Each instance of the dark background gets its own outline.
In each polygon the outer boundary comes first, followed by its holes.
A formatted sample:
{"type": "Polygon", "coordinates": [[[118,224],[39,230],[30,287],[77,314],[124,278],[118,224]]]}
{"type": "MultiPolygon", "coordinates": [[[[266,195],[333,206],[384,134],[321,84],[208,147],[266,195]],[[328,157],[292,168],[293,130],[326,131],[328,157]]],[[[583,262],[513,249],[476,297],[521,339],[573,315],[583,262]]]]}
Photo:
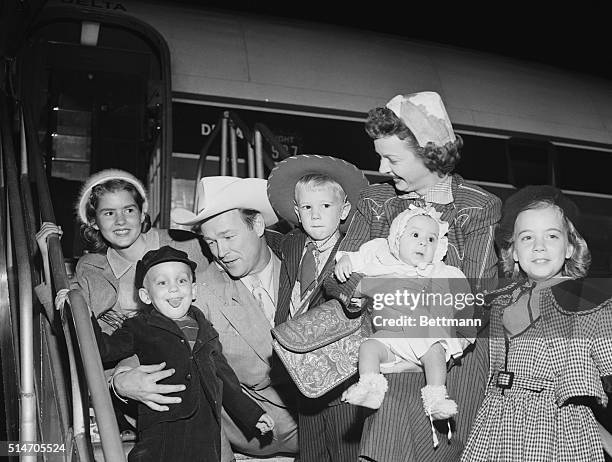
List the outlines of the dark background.
{"type": "MultiPolygon", "coordinates": [[[[191,4],[224,11],[289,18],[367,30],[402,36],[412,40],[435,42],[447,45],[483,51],[546,64],[560,68],[612,79],[612,18],[605,7],[608,2],[546,2],[542,0],[532,0],[528,2],[512,2],[492,1],[485,5],[465,0],[450,2],[426,0],[364,0],[352,2],[305,0],[149,0],[160,3],[191,4]]],[[[26,24],[46,4],[48,0],[0,0],[0,54],[12,55],[21,39],[26,24]]]]}
{"type": "Polygon", "coordinates": [[[596,7],[587,3],[546,2],[534,0],[530,3],[493,1],[486,6],[464,0],[457,2],[394,0],[364,0],[350,3],[331,0],[327,2],[298,1],[212,0],[205,1],[189,0],[176,0],[183,3],[198,4],[221,10],[284,17],[356,28],[403,36],[414,40],[435,42],[448,45],[478,50],[546,64],[565,69],[612,79],[612,18],[604,8],[605,2],[596,7]]]}

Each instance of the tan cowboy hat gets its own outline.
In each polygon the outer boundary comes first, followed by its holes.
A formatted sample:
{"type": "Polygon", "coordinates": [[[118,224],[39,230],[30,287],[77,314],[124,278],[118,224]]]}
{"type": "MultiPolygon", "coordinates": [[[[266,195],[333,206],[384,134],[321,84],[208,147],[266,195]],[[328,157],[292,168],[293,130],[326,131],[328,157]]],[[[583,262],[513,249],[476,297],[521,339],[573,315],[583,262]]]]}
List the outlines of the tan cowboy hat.
{"type": "Polygon", "coordinates": [[[385,106],[392,110],[396,116],[402,120],[407,127],[411,130],[420,146],[425,147],[429,141],[438,146],[443,146],[450,142],[454,142],[456,138],[448,115],[442,100],[438,93],[431,91],[425,91],[406,95],[398,95],[391,99],[385,106]]]}
{"type": "Polygon", "coordinates": [[[343,232],[347,229],[358,202],[360,191],[368,186],[369,182],[361,171],[354,165],[341,159],[329,156],[315,155],[299,155],[289,157],[277,164],[270,174],[268,181],[268,197],[277,214],[296,226],[299,224],[294,208],[295,188],[297,182],[304,176],[310,174],[325,174],[339,183],[344,190],[351,205],[351,211],[340,228],[343,232]]]}
{"type": "Polygon", "coordinates": [[[209,176],[201,179],[197,188],[195,203],[195,213],[183,208],[174,208],[171,213],[173,221],[180,225],[194,225],[200,223],[209,218],[232,209],[249,209],[258,211],[262,214],[266,226],[271,226],[279,221],[266,195],[267,180],[256,178],[241,178],[229,176],[209,176]]]}

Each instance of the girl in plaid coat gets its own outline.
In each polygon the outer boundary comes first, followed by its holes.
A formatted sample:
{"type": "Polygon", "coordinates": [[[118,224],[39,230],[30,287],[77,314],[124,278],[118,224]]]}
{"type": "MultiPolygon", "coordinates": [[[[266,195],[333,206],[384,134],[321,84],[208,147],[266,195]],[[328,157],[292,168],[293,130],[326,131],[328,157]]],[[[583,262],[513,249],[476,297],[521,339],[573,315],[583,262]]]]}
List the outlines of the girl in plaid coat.
{"type": "Polygon", "coordinates": [[[516,281],[491,295],[490,379],[485,398],[479,411],[461,461],[604,461],[600,430],[590,407],[608,404],[602,383],[612,377],[612,298],[592,281],[584,280],[590,261],[590,254],[586,244],[574,225],[578,217],[577,207],[557,189],[550,186],[529,186],[516,193],[505,202],[497,238],[501,251],[504,271],[516,281]]]}

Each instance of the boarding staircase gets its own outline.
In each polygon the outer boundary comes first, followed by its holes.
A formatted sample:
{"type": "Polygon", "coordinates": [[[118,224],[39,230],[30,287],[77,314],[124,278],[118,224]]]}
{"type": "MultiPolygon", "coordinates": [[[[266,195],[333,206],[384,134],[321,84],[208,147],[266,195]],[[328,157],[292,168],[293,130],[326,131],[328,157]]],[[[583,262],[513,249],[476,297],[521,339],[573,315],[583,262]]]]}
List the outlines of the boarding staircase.
{"type": "Polygon", "coordinates": [[[57,445],[57,451],[19,456],[19,460],[80,461],[94,461],[94,450],[89,433],[89,408],[94,409],[101,437],[101,451],[107,461],[125,460],[125,449],[120,438],[89,317],[89,311],[82,296],[76,291],[70,291],[63,311],[54,310],[52,299],[58,290],[71,288],[58,235],[49,237],[49,256],[39,257],[34,236],[42,221],[55,221],[49,188],[40,153],[38,136],[31,109],[2,93],[0,97],[0,135],[1,141],[0,162],[0,225],[4,231],[0,235],[0,340],[2,347],[2,375],[6,429],[3,440],[51,443],[57,445]]]}
{"type": "MultiPolygon", "coordinates": [[[[121,440],[102,366],[97,349],[85,301],[78,291],[70,290],[64,310],[56,311],[53,305],[54,295],[61,289],[69,289],[71,272],[63,255],[59,237],[53,234],[48,241],[48,255],[39,256],[34,236],[43,221],[56,222],[46,173],[41,154],[35,118],[27,105],[0,92],[0,226],[3,230],[0,234],[0,335],[5,431],[0,439],[10,441],[33,441],[62,444],[63,451],[34,455],[20,455],[19,460],[72,461],[124,461],[134,442],[121,440]],[[92,442],[90,431],[90,407],[95,414],[100,440],[92,442]]],[[[196,174],[196,183],[205,174],[212,144],[220,141],[219,171],[215,174],[263,177],[275,166],[275,161],[288,155],[265,126],[257,124],[250,130],[235,112],[226,111],[221,115],[217,128],[201,151],[196,174]],[[245,158],[246,171],[238,172],[239,158],[245,158]]],[[[149,187],[157,187],[154,182],[161,177],[158,159],[152,159],[156,167],[149,172],[149,187]]],[[[236,460],[294,461],[288,457],[257,459],[236,453],[236,460]]]]}
{"type": "MultiPolygon", "coordinates": [[[[2,460],[53,461],[124,461],[134,442],[121,439],[85,301],[78,291],[68,291],[68,302],[61,311],[54,310],[53,299],[59,290],[70,288],[71,264],[64,256],[59,236],[53,235],[48,239],[48,255],[39,255],[34,235],[44,221],[56,223],[62,211],[54,210],[51,198],[58,191],[49,185],[48,176],[70,180],[85,179],[93,166],[92,142],[94,122],[90,109],[70,100],[61,98],[54,102],[52,112],[45,106],[50,98],[36,82],[42,75],[12,57],[21,44],[29,23],[45,1],[14,2],[21,15],[14,24],[3,21],[14,33],[1,34],[3,39],[11,37],[9,45],[1,40],[0,79],[0,452],[7,449],[2,442],[11,441],[50,443],[56,446],[57,451],[34,454],[0,454],[2,460]],[[94,442],[90,433],[90,408],[94,412],[100,439],[94,442]],[[51,135],[50,143],[43,149],[40,140],[51,135]],[[43,163],[44,150],[52,152],[43,163]]],[[[264,177],[277,159],[287,155],[268,130],[260,125],[250,129],[234,113],[224,112],[211,139],[221,144],[219,170],[214,173],[264,177]],[[246,158],[246,172],[237,171],[240,156],[246,158]]],[[[162,100],[152,98],[145,108],[153,114],[147,121],[152,123],[149,165],[144,175],[149,191],[149,211],[154,225],[167,226],[170,202],[168,193],[170,176],[167,153],[170,142],[166,135],[171,125],[169,117],[156,114],[162,100]]],[[[197,181],[212,164],[210,153],[211,143],[206,144],[198,161],[197,181]]],[[[245,456],[237,455],[237,459],[248,460],[245,456]]]]}

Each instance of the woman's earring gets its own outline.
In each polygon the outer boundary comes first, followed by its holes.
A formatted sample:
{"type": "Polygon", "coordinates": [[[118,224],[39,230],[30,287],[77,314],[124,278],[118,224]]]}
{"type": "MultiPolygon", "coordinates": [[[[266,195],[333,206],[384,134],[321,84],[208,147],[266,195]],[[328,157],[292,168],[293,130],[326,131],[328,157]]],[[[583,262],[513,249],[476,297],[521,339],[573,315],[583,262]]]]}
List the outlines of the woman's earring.
{"type": "Polygon", "coordinates": [[[520,271],[519,265],[517,261],[514,262],[513,273],[514,275],[518,275],[520,271]]]}

